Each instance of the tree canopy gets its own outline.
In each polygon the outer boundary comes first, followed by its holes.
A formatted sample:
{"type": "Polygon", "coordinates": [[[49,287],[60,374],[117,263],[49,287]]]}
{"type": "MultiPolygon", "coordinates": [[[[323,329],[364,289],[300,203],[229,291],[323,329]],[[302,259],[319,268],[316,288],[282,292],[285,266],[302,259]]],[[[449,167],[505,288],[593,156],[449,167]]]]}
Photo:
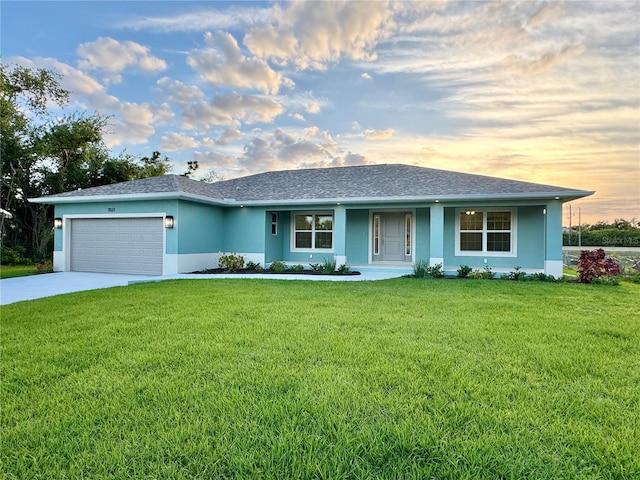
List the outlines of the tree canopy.
{"type": "Polygon", "coordinates": [[[27,202],[29,198],[165,174],[171,170],[172,165],[167,157],[156,151],[148,157],[139,158],[124,154],[113,158],[104,143],[103,136],[109,119],[97,113],[89,114],[69,113],[54,117],[50,110],[55,106],[65,109],[71,93],[60,86],[60,75],[55,71],[0,64],[0,154],[2,169],[0,173],[0,207],[11,215],[0,214],[0,238],[3,244],[24,246],[29,256],[35,259],[49,258],[51,252],[53,212],[52,206],[27,202]]]}

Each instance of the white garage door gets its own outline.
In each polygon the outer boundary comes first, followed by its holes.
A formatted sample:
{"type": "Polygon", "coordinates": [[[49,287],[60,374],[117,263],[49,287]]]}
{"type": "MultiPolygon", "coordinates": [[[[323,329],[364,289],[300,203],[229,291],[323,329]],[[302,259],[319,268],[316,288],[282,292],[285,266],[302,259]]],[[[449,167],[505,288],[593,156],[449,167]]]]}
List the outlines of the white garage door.
{"type": "Polygon", "coordinates": [[[137,274],[146,275],[161,275],[163,263],[163,218],[127,218],[73,219],[71,223],[70,266],[72,271],[137,274]]]}

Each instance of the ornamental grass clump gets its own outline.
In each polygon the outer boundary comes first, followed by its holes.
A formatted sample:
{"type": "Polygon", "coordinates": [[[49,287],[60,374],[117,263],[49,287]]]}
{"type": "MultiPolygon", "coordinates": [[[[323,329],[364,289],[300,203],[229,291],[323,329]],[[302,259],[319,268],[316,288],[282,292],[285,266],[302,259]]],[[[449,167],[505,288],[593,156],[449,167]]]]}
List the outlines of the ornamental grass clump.
{"type": "Polygon", "coordinates": [[[612,278],[620,274],[620,267],[611,257],[607,258],[604,250],[600,248],[596,250],[582,250],[577,264],[578,278],[578,283],[618,283],[612,278]]]}
{"type": "Polygon", "coordinates": [[[424,278],[428,275],[429,267],[427,262],[423,260],[419,260],[413,265],[413,269],[414,277],[417,278],[424,278]]]}

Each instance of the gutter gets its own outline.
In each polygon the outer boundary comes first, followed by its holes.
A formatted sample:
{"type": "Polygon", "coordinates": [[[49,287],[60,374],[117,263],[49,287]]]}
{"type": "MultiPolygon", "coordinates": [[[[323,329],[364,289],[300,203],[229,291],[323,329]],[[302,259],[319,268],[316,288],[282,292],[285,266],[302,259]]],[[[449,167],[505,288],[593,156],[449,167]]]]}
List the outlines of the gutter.
{"type": "Polygon", "coordinates": [[[565,190],[567,191],[524,193],[435,195],[418,196],[364,197],[342,198],[320,198],[316,199],[300,198],[277,200],[247,200],[228,198],[214,198],[181,192],[166,192],[111,195],[48,197],[29,198],[28,202],[43,204],[96,203],[123,201],[154,200],[186,200],[218,206],[283,206],[295,204],[314,205],[339,204],[345,205],[364,204],[388,204],[414,202],[431,203],[439,203],[467,201],[537,200],[553,200],[567,202],[588,196],[593,195],[596,191],[565,190]]]}
{"type": "Polygon", "coordinates": [[[158,192],[156,193],[149,193],[127,194],[74,196],[66,196],[62,197],[52,196],[32,198],[27,199],[30,203],[49,204],[86,203],[100,203],[126,201],[153,200],[188,200],[200,203],[212,204],[213,205],[224,206],[228,204],[229,199],[218,199],[199,195],[180,192],[158,192]]]}

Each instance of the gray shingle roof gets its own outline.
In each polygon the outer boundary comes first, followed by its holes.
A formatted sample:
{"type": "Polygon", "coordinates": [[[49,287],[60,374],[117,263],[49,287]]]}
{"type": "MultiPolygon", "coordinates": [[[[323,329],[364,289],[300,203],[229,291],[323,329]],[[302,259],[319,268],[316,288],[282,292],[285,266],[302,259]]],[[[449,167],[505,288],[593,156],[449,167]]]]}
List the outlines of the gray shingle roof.
{"type": "Polygon", "coordinates": [[[223,199],[216,194],[216,190],[213,185],[198,181],[195,181],[183,176],[175,175],[164,175],[125,182],[71,191],[45,197],[52,199],[58,198],[79,197],[113,196],[122,195],[152,194],[165,193],[184,193],[206,197],[223,199]]]}
{"type": "Polygon", "coordinates": [[[44,197],[37,200],[44,203],[57,203],[56,200],[70,201],[75,198],[80,201],[88,201],[90,197],[155,195],[197,197],[201,199],[224,203],[229,198],[238,202],[266,203],[273,202],[280,203],[290,201],[316,203],[323,200],[392,199],[423,199],[488,198],[493,197],[497,199],[534,197],[539,198],[559,196],[566,200],[587,196],[594,192],[527,182],[413,166],[398,164],[356,166],[268,172],[210,184],[175,175],[156,177],[75,191],[44,197]]]}

